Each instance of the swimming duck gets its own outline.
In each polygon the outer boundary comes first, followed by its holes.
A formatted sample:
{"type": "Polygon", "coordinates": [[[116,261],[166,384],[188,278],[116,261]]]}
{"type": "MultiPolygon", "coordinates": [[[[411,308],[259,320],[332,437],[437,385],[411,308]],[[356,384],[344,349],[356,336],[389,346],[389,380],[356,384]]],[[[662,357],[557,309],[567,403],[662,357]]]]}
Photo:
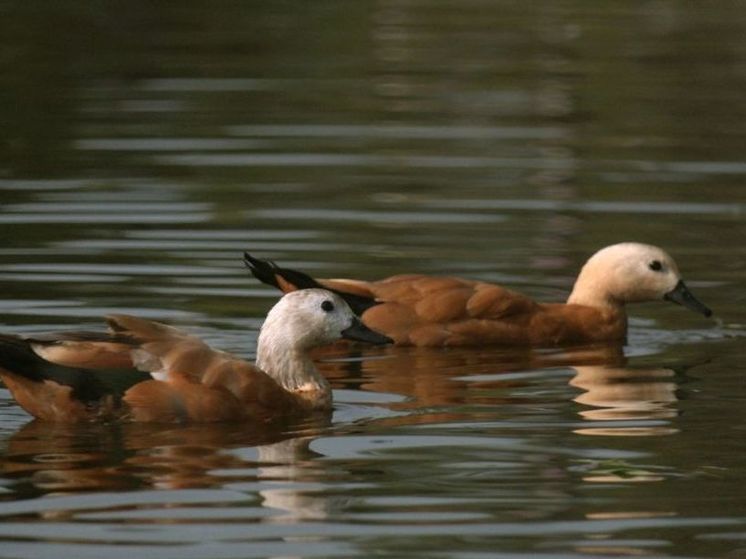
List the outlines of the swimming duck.
{"type": "Polygon", "coordinates": [[[329,410],[332,398],[329,383],[316,369],[308,353],[312,348],[344,338],[376,344],[390,343],[388,338],[364,326],[340,296],[323,289],[310,289],[286,294],[269,312],[258,337],[256,365],[228,353],[213,349],[197,338],[171,326],[126,315],[107,316],[110,333],[67,333],[27,337],[0,335],[0,377],[22,407],[37,418],[54,421],[83,421],[113,419],[159,422],[208,422],[242,420],[265,422],[281,416],[329,410]]]}
{"type": "Polygon", "coordinates": [[[709,317],[712,311],[694,297],[682,280],[676,263],[666,252],[655,246],[628,242],[609,246],[598,251],[585,263],[566,303],[539,303],[524,295],[495,284],[453,277],[441,277],[416,274],[398,275],[377,281],[342,279],[314,279],[302,272],[282,268],[269,261],[259,259],[245,252],[245,262],[256,278],[287,293],[298,289],[323,287],[341,295],[369,327],[392,338],[397,345],[432,346],[503,345],[551,346],[606,341],[624,340],[627,329],[626,303],[667,299],[709,317]]]}

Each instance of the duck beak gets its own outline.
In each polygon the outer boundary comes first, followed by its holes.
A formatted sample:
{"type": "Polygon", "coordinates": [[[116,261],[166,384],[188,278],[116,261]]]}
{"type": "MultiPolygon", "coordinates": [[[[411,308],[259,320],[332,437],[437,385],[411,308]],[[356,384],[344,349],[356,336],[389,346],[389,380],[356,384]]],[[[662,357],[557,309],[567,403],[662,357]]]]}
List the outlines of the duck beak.
{"type": "Polygon", "coordinates": [[[366,326],[355,316],[350,326],[341,332],[342,337],[346,339],[379,345],[389,344],[394,343],[392,339],[371,329],[366,326]]]}
{"type": "Polygon", "coordinates": [[[702,314],[706,317],[709,317],[713,314],[711,310],[696,298],[689,290],[682,279],[679,281],[674,289],[664,295],[664,299],[684,306],[694,311],[702,314]]]}

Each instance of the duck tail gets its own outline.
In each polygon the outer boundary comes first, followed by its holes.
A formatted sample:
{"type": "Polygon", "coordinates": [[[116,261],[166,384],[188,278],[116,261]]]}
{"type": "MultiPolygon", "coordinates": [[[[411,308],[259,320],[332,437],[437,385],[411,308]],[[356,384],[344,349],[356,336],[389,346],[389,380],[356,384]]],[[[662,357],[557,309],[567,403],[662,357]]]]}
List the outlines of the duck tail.
{"type": "Polygon", "coordinates": [[[287,293],[301,289],[316,288],[320,288],[324,289],[324,286],[308,275],[302,272],[294,270],[282,268],[270,260],[264,260],[253,257],[250,253],[244,251],[244,262],[256,279],[266,284],[279,289],[285,293],[287,293]]]}
{"type": "MultiPolygon", "coordinates": [[[[244,262],[256,279],[266,284],[279,289],[283,292],[287,293],[301,289],[318,288],[334,292],[345,300],[355,314],[360,315],[368,309],[380,303],[373,298],[355,293],[348,292],[325,284],[326,280],[318,281],[305,273],[295,270],[280,267],[272,261],[259,259],[244,251],[244,262]]],[[[330,279],[329,283],[333,283],[330,279]]]]}
{"type": "Polygon", "coordinates": [[[0,334],[0,368],[33,381],[40,382],[47,378],[44,374],[39,362],[46,362],[34,352],[29,342],[18,336],[4,334],[0,334]]]}
{"type": "Polygon", "coordinates": [[[97,370],[61,365],[48,361],[36,353],[33,348],[34,340],[7,334],[0,334],[0,375],[5,381],[5,374],[9,374],[24,383],[52,383],[56,386],[70,388],[70,398],[89,405],[108,395],[120,396],[128,387],[137,382],[150,378],[147,374],[130,368],[124,369],[107,369],[97,370]]]}

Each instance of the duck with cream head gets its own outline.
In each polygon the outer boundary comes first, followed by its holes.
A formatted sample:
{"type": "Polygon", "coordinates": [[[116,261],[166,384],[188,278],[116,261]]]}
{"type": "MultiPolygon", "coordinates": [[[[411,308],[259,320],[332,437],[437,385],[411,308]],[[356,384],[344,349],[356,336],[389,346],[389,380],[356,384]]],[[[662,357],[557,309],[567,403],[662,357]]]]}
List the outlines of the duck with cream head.
{"type": "Polygon", "coordinates": [[[331,409],[332,396],[329,384],[317,370],[309,355],[311,349],[343,338],[375,344],[390,343],[390,339],[364,326],[340,296],[323,289],[309,289],[285,295],[270,311],[260,331],[257,348],[257,363],[253,364],[228,353],[213,349],[197,338],[167,325],[126,315],[108,316],[110,333],[65,333],[23,338],[11,335],[0,335],[0,377],[21,406],[37,418],[55,421],[83,421],[116,419],[157,422],[270,421],[277,418],[331,409]]]}
{"type": "Polygon", "coordinates": [[[315,279],[299,271],[283,268],[245,253],[245,262],[256,278],[287,293],[300,289],[323,287],[341,295],[369,327],[392,338],[396,344],[421,346],[516,345],[548,346],[624,340],[627,332],[626,303],[665,300],[678,303],[705,316],[713,313],[693,296],[682,280],[676,263],[664,250],[651,245],[628,242],[609,246],[595,253],[585,264],[566,303],[540,303],[524,295],[498,285],[468,279],[417,274],[398,275],[376,281],[344,279],[315,279]]]}

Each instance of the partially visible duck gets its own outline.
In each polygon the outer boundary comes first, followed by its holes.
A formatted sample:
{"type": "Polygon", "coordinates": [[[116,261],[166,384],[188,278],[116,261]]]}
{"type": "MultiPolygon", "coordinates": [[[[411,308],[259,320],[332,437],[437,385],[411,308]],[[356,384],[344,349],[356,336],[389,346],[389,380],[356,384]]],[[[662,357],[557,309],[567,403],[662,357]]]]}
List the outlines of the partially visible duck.
{"type": "Polygon", "coordinates": [[[707,316],[713,312],[692,295],[682,280],[676,263],[666,252],[656,246],[627,242],[606,247],[594,254],[585,264],[566,303],[539,303],[524,295],[495,284],[453,277],[442,277],[416,274],[398,275],[377,281],[342,279],[314,279],[301,272],[283,268],[245,252],[245,262],[256,278],[287,293],[304,288],[323,287],[341,295],[369,327],[390,337],[399,345],[430,346],[503,345],[551,346],[593,342],[623,340],[627,330],[626,303],[667,299],[707,316]]]}
{"type": "Polygon", "coordinates": [[[207,422],[241,420],[269,421],[277,417],[331,409],[332,398],[329,383],[316,369],[308,354],[311,349],[344,338],[376,344],[390,343],[388,338],[364,326],[341,297],[326,290],[311,289],[286,294],[269,312],[259,334],[256,365],[228,353],[212,349],[199,339],[168,325],[124,315],[107,316],[110,333],[75,333],[23,338],[11,335],[0,335],[0,377],[22,407],[37,418],[54,421],[79,421],[116,419],[159,422],[207,422]]]}

